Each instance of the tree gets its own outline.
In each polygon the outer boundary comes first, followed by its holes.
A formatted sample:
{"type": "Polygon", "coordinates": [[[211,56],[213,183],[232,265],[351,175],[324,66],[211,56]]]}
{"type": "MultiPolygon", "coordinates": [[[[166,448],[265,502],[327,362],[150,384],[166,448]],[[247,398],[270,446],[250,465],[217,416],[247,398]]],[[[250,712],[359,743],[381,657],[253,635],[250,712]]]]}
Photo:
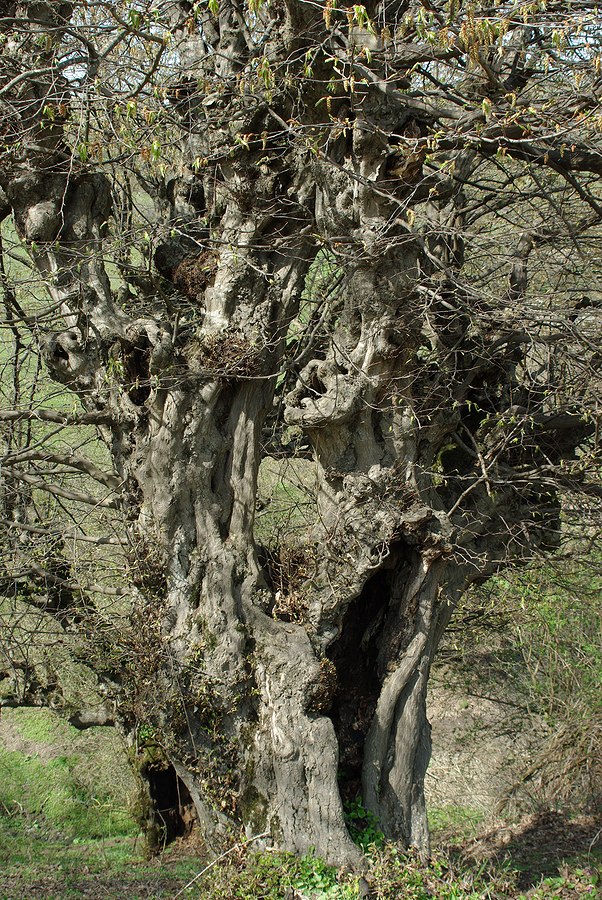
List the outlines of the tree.
{"type": "MultiPolygon", "coordinates": [[[[3,39],[0,185],[3,218],[14,223],[19,244],[5,236],[4,325],[17,389],[4,405],[5,589],[15,618],[40,605],[55,641],[69,640],[97,679],[149,785],[149,806],[162,809],[167,831],[183,827],[182,809],[210,839],[235,821],[295,852],[313,847],[330,860],[353,862],[359,855],[346,830],[342,802],[359,794],[387,835],[428,850],[423,782],[430,752],[425,696],[430,664],[458,596],[499,569],[554,549],[562,538],[561,499],[570,490],[599,503],[597,399],[600,321],[601,48],[595,4],[392,2],[339,7],[335,1],[251,0],[2,3],[0,10],[3,39]],[[265,455],[312,457],[315,513],[312,526],[261,546],[255,526],[259,466],[265,455]],[[61,525],[49,523],[42,497],[61,503],[61,525]],[[38,359],[54,386],[41,401],[38,359]],[[26,280],[44,287],[26,301],[18,299],[26,280]],[[109,565],[120,581],[106,586],[109,565]]],[[[12,646],[5,668],[13,702],[36,702],[61,688],[12,646]]]]}

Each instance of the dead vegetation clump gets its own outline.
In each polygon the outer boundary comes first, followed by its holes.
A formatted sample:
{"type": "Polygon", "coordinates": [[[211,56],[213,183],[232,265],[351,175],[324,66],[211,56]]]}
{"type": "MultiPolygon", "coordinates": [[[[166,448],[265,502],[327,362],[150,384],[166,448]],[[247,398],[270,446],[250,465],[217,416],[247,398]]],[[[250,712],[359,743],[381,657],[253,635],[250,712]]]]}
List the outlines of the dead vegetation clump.
{"type": "Polygon", "coordinates": [[[217,259],[215,254],[210,251],[204,251],[196,257],[189,256],[182,260],[173,270],[172,280],[182,293],[191,299],[195,299],[199,297],[214,279],[217,272],[217,259]]]}
{"type": "Polygon", "coordinates": [[[260,363],[258,349],[241,335],[231,331],[226,331],[202,337],[192,349],[189,359],[189,365],[192,370],[210,378],[235,379],[256,377],[260,371],[260,363]]]}
{"type": "Polygon", "coordinates": [[[308,602],[305,590],[306,583],[313,573],[313,567],[309,556],[304,548],[284,544],[269,551],[267,566],[274,590],[274,605],[272,611],[274,618],[292,622],[301,622],[306,620],[308,609],[308,602]]]}

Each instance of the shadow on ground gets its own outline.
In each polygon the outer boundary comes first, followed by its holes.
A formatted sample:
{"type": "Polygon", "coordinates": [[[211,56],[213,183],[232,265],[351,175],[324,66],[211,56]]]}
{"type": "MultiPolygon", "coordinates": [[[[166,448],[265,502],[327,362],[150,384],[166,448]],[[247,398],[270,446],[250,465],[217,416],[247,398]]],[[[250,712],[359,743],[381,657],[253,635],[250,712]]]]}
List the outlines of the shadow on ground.
{"type": "Polygon", "coordinates": [[[584,816],[571,819],[561,813],[548,811],[528,817],[515,825],[504,825],[489,830],[455,848],[453,852],[459,856],[464,864],[477,865],[487,861],[497,865],[508,863],[520,873],[518,886],[525,890],[537,884],[545,877],[562,875],[565,864],[584,866],[594,870],[602,868],[602,816],[584,816]]]}

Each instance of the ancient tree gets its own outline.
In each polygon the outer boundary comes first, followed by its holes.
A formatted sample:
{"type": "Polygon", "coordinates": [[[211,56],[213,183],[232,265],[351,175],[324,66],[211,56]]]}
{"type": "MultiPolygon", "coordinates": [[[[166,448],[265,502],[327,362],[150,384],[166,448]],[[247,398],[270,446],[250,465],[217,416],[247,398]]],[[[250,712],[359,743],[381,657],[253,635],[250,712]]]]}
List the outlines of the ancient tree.
{"type": "Polygon", "coordinates": [[[65,689],[28,656],[18,627],[34,610],[53,640],[93,672],[105,709],[128,738],[136,762],[167,830],[197,825],[210,841],[234,822],[293,851],[315,850],[337,863],[358,859],[344,821],[344,800],[360,795],[387,836],[427,849],[424,783],[430,744],[424,694],[433,656],[460,592],[505,566],[554,549],[562,538],[562,497],[579,490],[585,506],[597,503],[596,365],[599,360],[602,50],[594,3],[371,2],[345,7],[332,0],[0,2],[0,7],[0,207],[3,223],[2,610],[12,640],[2,642],[5,702],[60,702],[65,689]],[[303,458],[311,517],[268,540],[258,529],[258,474],[264,458],[303,458]]]}

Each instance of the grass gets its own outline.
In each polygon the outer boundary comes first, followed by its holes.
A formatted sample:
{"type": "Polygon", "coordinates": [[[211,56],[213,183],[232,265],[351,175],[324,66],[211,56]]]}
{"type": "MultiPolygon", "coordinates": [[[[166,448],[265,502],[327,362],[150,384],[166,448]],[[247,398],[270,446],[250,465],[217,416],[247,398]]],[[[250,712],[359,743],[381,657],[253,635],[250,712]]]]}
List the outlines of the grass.
{"type": "Polygon", "coordinates": [[[303,459],[278,459],[268,456],[261,464],[258,477],[258,499],[262,507],[256,515],[255,536],[258,542],[267,546],[277,546],[283,542],[294,542],[296,536],[303,537],[316,521],[317,515],[315,495],[315,467],[311,461],[303,459]]]}
{"type": "Polygon", "coordinates": [[[134,785],[114,734],[96,728],[97,735],[81,732],[63,723],[50,710],[4,710],[3,719],[11,726],[0,749],[0,807],[12,822],[12,815],[20,811],[24,814],[30,827],[37,823],[58,831],[67,839],[109,839],[135,835],[138,829],[127,806],[127,796],[132,794],[134,785]],[[12,739],[13,748],[9,749],[8,736],[12,739]]]}
{"type": "Polygon", "coordinates": [[[479,808],[449,804],[450,805],[432,807],[428,809],[428,815],[429,827],[432,839],[436,842],[458,842],[474,836],[485,817],[484,811],[479,808]]]}
{"type": "Polygon", "coordinates": [[[129,837],[116,840],[82,840],[68,842],[39,822],[20,816],[8,818],[0,814],[0,899],[9,900],[19,897],[127,897],[131,900],[144,897],[189,897],[207,900],[354,900],[369,894],[376,900],[494,900],[501,897],[516,900],[545,900],[549,897],[598,897],[597,857],[590,855],[586,861],[558,861],[558,873],[542,877],[536,871],[525,878],[525,871],[509,856],[499,859],[486,857],[471,860],[456,851],[437,847],[429,864],[389,842],[369,851],[362,874],[330,866],[310,852],[301,858],[282,852],[248,852],[243,843],[232,846],[228,855],[211,866],[195,853],[167,852],[152,862],[140,859],[140,846],[129,837]]]}
{"type": "Polygon", "coordinates": [[[82,732],[68,725],[50,710],[6,709],[2,711],[2,745],[0,749],[0,900],[15,900],[24,898],[129,897],[171,896],[193,877],[198,868],[198,860],[187,857],[150,862],[141,859],[146,846],[129,811],[128,797],[134,786],[123,751],[113,729],[92,728],[82,732]]]}
{"type": "MultiPolygon", "coordinates": [[[[116,826],[123,811],[107,798],[104,810],[87,793],[74,791],[74,762],[61,755],[44,763],[32,756],[3,751],[2,799],[0,803],[0,900],[28,897],[61,898],[81,897],[102,898],[192,897],[207,900],[359,900],[368,888],[374,900],[494,900],[499,897],[523,900],[598,896],[598,872],[602,864],[599,834],[596,842],[595,821],[572,822],[554,813],[533,818],[517,826],[503,826],[476,834],[479,814],[468,807],[439,808],[431,813],[435,848],[430,863],[384,839],[357,803],[347,814],[356,831],[355,838],[366,854],[366,867],[361,873],[329,866],[312,852],[300,858],[280,851],[253,852],[247,841],[232,842],[227,853],[217,860],[192,844],[174,845],[153,861],[142,859],[143,843],[132,828],[116,826]],[[73,812],[73,798],[92,808],[96,818],[73,812]]],[[[28,722],[23,731],[44,741],[49,737],[49,724],[28,722]]]]}
{"type": "Polygon", "coordinates": [[[115,806],[111,797],[91,792],[88,786],[80,781],[75,774],[76,761],[74,757],[61,756],[44,763],[34,756],[29,757],[17,752],[0,750],[0,804],[9,811],[22,804],[36,817],[43,817],[46,822],[61,830],[66,835],[74,837],[84,834],[93,838],[111,837],[131,834],[134,829],[133,821],[126,809],[115,806]]]}
{"type": "MultiPolygon", "coordinates": [[[[25,739],[42,744],[56,744],[58,732],[63,723],[48,710],[34,710],[26,708],[16,708],[4,712],[3,714],[25,739]]],[[[68,733],[74,735],[75,729],[69,729],[67,725],[63,727],[68,733]]]]}
{"type": "Polygon", "coordinates": [[[49,828],[47,822],[22,814],[7,816],[0,813],[0,900],[21,900],[32,897],[54,898],[97,897],[110,898],[169,897],[191,880],[198,868],[197,861],[189,858],[149,862],[141,858],[142,843],[131,837],[107,839],[78,838],[69,840],[64,835],[49,828]]]}

